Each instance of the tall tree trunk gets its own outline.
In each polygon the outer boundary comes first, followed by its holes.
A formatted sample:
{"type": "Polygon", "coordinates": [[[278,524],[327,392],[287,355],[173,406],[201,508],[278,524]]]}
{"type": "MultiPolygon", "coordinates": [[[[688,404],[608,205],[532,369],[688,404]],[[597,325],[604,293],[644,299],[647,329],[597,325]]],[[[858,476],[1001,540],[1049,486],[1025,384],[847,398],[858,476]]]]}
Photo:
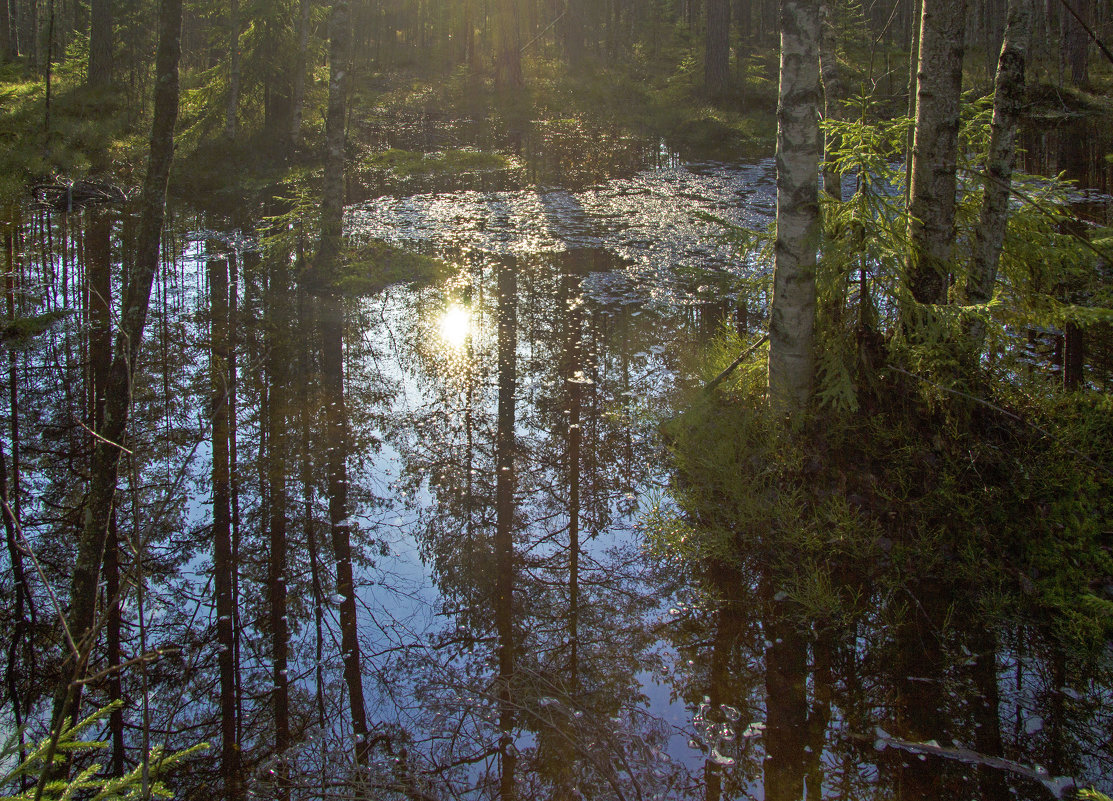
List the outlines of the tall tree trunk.
{"type": "Polygon", "coordinates": [[[229,29],[229,88],[225,111],[225,127],[224,134],[226,139],[234,141],[236,134],[241,77],[240,26],[239,4],[237,0],[229,0],[228,19],[229,29]]]}
{"type": "Polygon", "coordinates": [[[273,692],[272,701],[275,726],[275,750],[279,759],[279,795],[288,800],[290,792],[287,761],[290,744],[288,660],[289,630],[287,615],[287,487],[286,418],[288,375],[287,364],[288,316],[286,312],[289,292],[287,283],[288,267],[281,256],[273,265],[268,289],[267,328],[267,371],[269,387],[267,480],[270,512],[269,535],[268,592],[269,597],[273,692]]]}
{"type": "MultiPolygon", "coordinates": [[[[1008,218],[1008,209],[1017,135],[1020,119],[1025,107],[1025,73],[1032,18],[1032,0],[1010,0],[1007,23],[995,80],[995,92],[990,142],[985,171],[984,190],[979,221],[975,234],[969,273],[964,289],[964,302],[968,304],[986,304],[992,299],[1008,218]]],[[[975,352],[980,351],[984,338],[985,324],[978,320],[971,326],[970,343],[975,352]]]]}
{"type": "MultiPolygon", "coordinates": [[[[820,64],[824,106],[823,118],[829,122],[840,122],[843,118],[843,110],[842,103],[844,92],[836,58],[833,0],[821,0],[820,64]]],[[[826,194],[837,201],[842,201],[842,176],[832,161],[832,153],[840,144],[839,138],[829,131],[825,134],[824,151],[823,187],[826,194]]]]}
{"type": "Polygon", "coordinates": [[[497,687],[499,706],[500,800],[511,801],[517,798],[516,775],[516,752],[513,733],[516,725],[516,711],[514,687],[516,654],[513,619],[515,566],[514,540],[514,475],[517,324],[516,310],[517,276],[513,260],[508,257],[498,260],[498,400],[496,446],[496,529],[494,547],[497,566],[495,610],[496,630],[498,641],[498,672],[497,687]]]}
{"type": "Polygon", "coordinates": [[[213,560],[217,618],[218,661],[220,678],[221,741],[221,771],[224,783],[224,797],[233,801],[243,799],[243,782],[237,721],[233,578],[235,567],[232,560],[230,464],[229,447],[229,374],[228,261],[214,258],[208,262],[211,316],[211,366],[213,519],[213,560]]]}
{"type": "Polygon", "coordinates": [[[326,158],[321,210],[321,236],[318,254],[311,269],[310,283],[320,289],[331,289],[343,235],[344,174],[345,166],[346,136],[345,125],[346,119],[348,79],[348,62],[350,55],[350,13],[349,0],[336,0],[333,4],[329,21],[330,48],[329,52],[330,70],[329,94],[326,119],[326,158]]]}
{"type": "Polygon", "coordinates": [[[966,11],[966,0],[923,0],[917,87],[917,103],[909,207],[909,257],[908,278],[913,298],[924,305],[946,303],[953,250],[955,211],[957,141],[959,124],[966,11]]]}
{"type": "Polygon", "coordinates": [[[343,355],[343,309],[341,299],[332,293],[320,298],[321,357],[324,395],[326,399],[328,504],[333,549],[336,561],[337,592],[340,596],[341,649],[343,653],[344,677],[348,690],[356,758],[360,765],[368,762],[368,729],[362,682],[361,651],[358,637],[351,541],[352,524],[349,510],[347,465],[348,443],[347,419],[344,396],[343,355]]]}
{"type": "Polygon", "coordinates": [[[298,46],[297,57],[294,69],[294,86],[293,91],[289,151],[293,152],[298,146],[300,141],[304,103],[310,21],[310,0],[300,0],[298,28],[298,46]]]}
{"type": "Polygon", "coordinates": [[[813,344],[816,294],[815,275],[820,228],[819,223],[818,190],[819,137],[817,111],[819,92],[819,49],[820,27],[819,0],[781,0],[781,43],[777,149],[777,229],[768,372],[769,403],[779,413],[803,409],[811,396],[814,378],[813,344]]]}
{"type": "Polygon", "coordinates": [[[159,247],[163,224],[167,181],[173,154],[173,134],[178,114],[178,80],[182,11],[182,0],[161,0],[158,21],[159,36],[156,60],[156,85],[148,167],[140,201],[140,220],[133,275],[129,279],[107,387],[103,425],[94,448],[90,488],[82,517],[77,556],[72,579],[68,627],[83,651],[75,655],[68,647],[55,698],[53,723],[56,728],[80,710],[80,678],[94,638],[99,579],[118,474],[120,447],[127,430],[133,375],[141,345],[150,301],[150,292],[159,261],[159,247]]]}
{"type": "Polygon", "coordinates": [[[336,564],[336,591],[340,598],[341,645],[357,764],[366,765],[369,758],[368,725],[362,685],[361,652],[357,634],[357,622],[351,542],[352,525],[349,508],[347,463],[348,445],[347,417],[345,409],[343,359],[344,319],[343,305],[333,288],[343,232],[346,91],[350,38],[349,0],[335,0],[329,22],[330,42],[330,79],[326,131],[327,156],[322,196],[320,245],[311,276],[312,283],[324,291],[318,305],[321,336],[322,391],[326,399],[327,485],[331,537],[336,564]]]}
{"type": "Polygon", "coordinates": [[[1083,89],[1088,88],[1089,82],[1088,62],[1090,39],[1088,28],[1092,9],[1092,0],[1061,0],[1066,9],[1061,10],[1061,51],[1065,67],[1069,73],[1072,84],[1083,89]]]}
{"type": "Polygon", "coordinates": [[[496,86],[503,88],[520,88],[524,83],[521,66],[521,49],[519,7],[518,0],[498,0],[496,10],[497,16],[495,21],[498,39],[496,58],[496,73],[495,78],[496,86]]]}
{"type": "Polygon", "coordinates": [[[5,63],[11,60],[17,52],[14,42],[15,21],[12,16],[9,0],[0,0],[0,63],[5,63]]]}
{"type": "Polygon", "coordinates": [[[113,15],[112,0],[91,0],[89,50],[87,82],[91,89],[109,86],[112,80],[113,45],[113,15]]]}
{"type": "Polygon", "coordinates": [[[731,7],[730,0],[707,0],[707,17],[705,33],[705,89],[709,96],[714,99],[723,95],[728,90],[730,79],[729,59],[730,51],[730,27],[731,7]]]}
{"type": "MultiPolygon", "coordinates": [[[[90,208],[85,250],[86,280],[88,291],[89,334],[88,357],[90,376],[88,396],[88,425],[92,431],[100,430],[103,423],[106,394],[112,359],[112,338],[111,217],[105,208],[94,206],[90,208]]],[[[120,554],[114,509],[111,514],[103,568],[108,602],[106,631],[109,668],[111,672],[108,680],[110,701],[123,700],[119,669],[122,659],[122,624],[120,588],[120,554]]],[[[109,723],[112,734],[112,774],[122,776],[124,767],[124,709],[116,709],[111,714],[109,723]]]]}

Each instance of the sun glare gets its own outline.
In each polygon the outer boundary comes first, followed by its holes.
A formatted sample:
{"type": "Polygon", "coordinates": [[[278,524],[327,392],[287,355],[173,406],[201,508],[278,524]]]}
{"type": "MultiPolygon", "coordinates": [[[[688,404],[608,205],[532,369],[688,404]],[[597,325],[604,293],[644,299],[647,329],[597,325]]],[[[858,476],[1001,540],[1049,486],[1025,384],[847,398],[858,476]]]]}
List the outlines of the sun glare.
{"type": "Polygon", "coordinates": [[[469,308],[457,304],[451,304],[441,317],[439,326],[442,339],[451,349],[462,349],[467,343],[472,331],[472,315],[469,308]]]}

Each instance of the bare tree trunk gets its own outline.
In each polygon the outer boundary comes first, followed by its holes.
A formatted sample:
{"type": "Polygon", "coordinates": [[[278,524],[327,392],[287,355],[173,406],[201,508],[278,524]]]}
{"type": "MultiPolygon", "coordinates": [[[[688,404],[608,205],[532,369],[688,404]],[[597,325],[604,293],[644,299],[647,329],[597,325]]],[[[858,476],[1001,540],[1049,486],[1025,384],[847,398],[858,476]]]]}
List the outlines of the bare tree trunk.
{"type": "MultiPolygon", "coordinates": [[[[1008,207],[1018,128],[1025,104],[1025,74],[1032,16],[1032,0],[1010,0],[1008,18],[995,80],[995,93],[990,142],[985,172],[985,183],[979,223],[976,228],[969,273],[964,289],[964,302],[968,304],[986,304],[992,299],[1008,218],[1008,207]]],[[[971,326],[970,343],[976,353],[981,350],[985,331],[984,323],[979,321],[971,326]]]]}
{"type": "Polygon", "coordinates": [[[500,801],[512,801],[517,798],[516,775],[516,753],[513,734],[516,724],[514,688],[516,654],[513,619],[515,566],[514,541],[514,487],[515,413],[517,326],[516,307],[517,287],[515,266],[508,257],[498,262],[498,402],[496,444],[496,528],[494,549],[497,562],[495,612],[498,649],[499,748],[501,770],[500,783],[500,801]]]}
{"type": "MultiPolygon", "coordinates": [[[[824,105],[824,120],[836,122],[843,120],[843,110],[842,103],[844,92],[839,73],[834,44],[834,21],[832,7],[833,0],[821,0],[820,63],[824,105]]],[[[833,152],[840,144],[838,137],[828,131],[825,135],[824,150],[823,188],[827,195],[838,201],[842,200],[841,174],[831,161],[833,152]]]]}
{"type": "Polygon", "coordinates": [[[947,301],[954,235],[957,149],[966,13],[966,0],[923,0],[917,87],[917,108],[913,148],[909,211],[909,258],[908,279],[914,299],[922,304],[941,304],[947,301]]]}
{"type": "Polygon", "coordinates": [[[113,44],[113,15],[112,0],[92,0],[90,10],[89,55],[87,81],[89,86],[100,88],[110,85],[112,80],[113,44]]]}
{"type": "MultiPolygon", "coordinates": [[[[88,393],[88,424],[91,430],[99,431],[103,423],[106,394],[112,359],[112,342],[111,217],[105,209],[95,206],[90,209],[85,252],[89,323],[89,353],[90,377],[88,393]]],[[[108,600],[106,635],[110,673],[108,681],[110,701],[122,700],[121,676],[118,669],[122,659],[122,623],[120,607],[120,556],[114,509],[109,522],[110,529],[103,566],[108,600]]],[[[122,708],[112,711],[109,723],[112,734],[112,774],[122,776],[124,767],[124,717],[122,708]]]]}
{"type": "Polygon", "coordinates": [[[90,487],[83,515],[72,582],[68,627],[84,652],[75,655],[67,648],[55,700],[53,724],[56,728],[80,711],[80,678],[95,635],[98,585],[116,486],[121,445],[126,433],[131,397],[132,381],[148,313],[152,283],[159,264],[159,248],[165,211],[166,186],[173,153],[173,134],[178,114],[178,70],[183,0],[162,0],[158,16],[159,39],[156,58],[156,87],[148,167],[140,201],[140,221],[133,276],[129,280],[106,393],[104,420],[94,450],[90,487]]]}
{"type": "Polygon", "coordinates": [[[229,24],[229,89],[225,112],[225,139],[234,140],[236,135],[241,76],[240,29],[239,0],[229,0],[228,20],[229,24]]]}
{"type": "Polygon", "coordinates": [[[521,44],[518,0],[498,0],[496,24],[498,39],[498,48],[496,56],[496,69],[495,84],[501,88],[520,88],[524,83],[521,66],[521,44]]]}
{"type": "Polygon", "coordinates": [[[287,283],[288,268],[284,261],[272,264],[268,296],[267,376],[269,385],[267,481],[270,507],[269,534],[268,591],[269,598],[273,691],[272,702],[275,727],[275,749],[279,762],[278,782],[280,798],[289,799],[289,769],[286,762],[290,745],[288,658],[289,646],[289,629],[287,615],[287,512],[288,498],[286,478],[287,455],[286,416],[288,375],[287,362],[288,317],[286,312],[289,290],[287,283]]]}
{"type": "Polygon", "coordinates": [[[300,0],[298,31],[298,51],[296,63],[294,69],[294,83],[292,103],[292,122],[289,148],[292,153],[298,146],[300,141],[304,102],[310,20],[310,0],[300,0]]]}
{"type": "Polygon", "coordinates": [[[366,765],[369,757],[368,726],[362,683],[361,652],[358,637],[351,541],[352,522],[349,509],[347,464],[348,444],[347,419],[344,397],[343,351],[344,327],[343,305],[333,288],[343,232],[346,91],[350,36],[348,0],[335,0],[330,19],[330,86],[326,128],[327,156],[322,196],[320,245],[311,276],[312,283],[324,291],[319,303],[322,387],[326,399],[327,483],[331,537],[336,564],[336,583],[340,604],[341,645],[357,764],[366,765]]]}
{"type": "Polygon", "coordinates": [[[221,771],[224,783],[224,797],[233,801],[243,799],[243,782],[237,726],[233,575],[231,530],[229,432],[229,373],[228,264],[226,260],[213,259],[208,262],[211,316],[211,369],[213,520],[213,560],[217,618],[218,661],[220,676],[221,741],[221,771]]]}
{"type": "Polygon", "coordinates": [[[811,395],[814,378],[815,273],[820,230],[818,200],[819,133],[818,124],[820,14],[818,0],[781,0],[781,44],[777,152],[777,229],[768,372],[769,402],[774,410],[785,413],[804,409],[811,395]]]}
{"type": "Polygon", "coordinates": [[[326,159],[321,211],[321,240],[316,260],[312,266],[310,283],[318,288],[331,289],[343,234],[344,177],[346,142],[345,124],[346,120],[348,77],[348,63],[350,52],[350,15],[349,0],[336,0],[333,4],[329,22],[330,49],[329,53],[330,67],[329,95],[326,120],[326,159]]]}
{"type": "Polygon", "coordinates": [[[711,98],[719,97],[727,91],[730,80],[729,60],[730,50],[730,25],[731,9],[730,0],[708,0],[705,36],[705,89],[711,98]]]}
{"type": "Polygon", "coordinates": [[[8,0],[0,0],[0,63],[5,63],[11,60],[17,52],[14,41],[15,22],[13,18],[8,0]]]}

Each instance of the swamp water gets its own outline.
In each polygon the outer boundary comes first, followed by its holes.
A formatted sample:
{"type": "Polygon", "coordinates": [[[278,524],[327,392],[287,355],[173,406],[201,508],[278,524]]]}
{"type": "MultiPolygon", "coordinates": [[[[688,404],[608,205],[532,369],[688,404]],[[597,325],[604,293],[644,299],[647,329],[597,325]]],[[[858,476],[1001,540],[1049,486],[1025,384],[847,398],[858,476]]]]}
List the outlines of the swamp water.
{"type": "MultiPolygon", "coordinates": [[[[180,214],[168,235],[171,253],[154,304],[120,526],[145,555],[147,642],[183,648],[151,668],[153,728],[175,748],[217,737],[215,614],[210,592],[208,393],[207,262],[228,259],[235,278],[237,560],[244,744],[256,798],[281,795],[283,781],[297,798],[352,797],[352,784],[370,784],[372,797],[453,798],[943,798],[1047,798],[1077,782],[1111,790],[1109,665],[1079,667],[1053,649],[1034,626],[992,632],[974,620],[948,621],[948,635],[920,626],[892,628],[890,610],[909,601],[860,588],[874,612],[852,620],[799,622],[777,612],[790,595],[750,559],[745,572],[710,571],[646,549],[641,522],[654,504],[668,505],[670,472],[657,427],[695,382],[693,355],[725,324],[759,336],[762,295],[748,287],[749,309],[736,309],[740,288],[756,277],[703,213],[756,229],[769,224],[774,208],[773,163],[684,162],[654,146],[640,146],[639,166],[564,188],[547,169],[542,185],[393,193],[350,206],[346,224],[353,243],[377,238],[445,261],[449,273],[422,286],[399,286],[344,302],[343,402],[325,393],[318,378],[320,302],[297,293],[290,276],[209,219],[180,214]],[[356,571],[358,635],[374,762],[353,772],[334,566],[328,547],[330,492],[324,477],[329,448],[343,447],[356,571]],[[272,755],[267,611],[268,523],[278,502],[287,525],[292,749],[272,755]],[[323,424],[329,404],[341,409],[345,437],[330,440],[323,424]]],[[[24,471],[37,499],[25,504],[29,535],[43,539],[72,491],[63,453],[85,436],[69,422],[80,415],[80,321],[71,318],[12,361],[30,379],[19,403],[24,471]]],[[[56,278],[80,253],[46,249],[26,278],[45,305],[69,303],[56,278]]],[[[220,780],[215,759],[181,777],[200,797],[220,780]]],[[[68,243],[74,220],[51,220],[40,227],[68,243]]],[[[124,616],[134,627],[138,609],[131,599],[124,616]]]]}

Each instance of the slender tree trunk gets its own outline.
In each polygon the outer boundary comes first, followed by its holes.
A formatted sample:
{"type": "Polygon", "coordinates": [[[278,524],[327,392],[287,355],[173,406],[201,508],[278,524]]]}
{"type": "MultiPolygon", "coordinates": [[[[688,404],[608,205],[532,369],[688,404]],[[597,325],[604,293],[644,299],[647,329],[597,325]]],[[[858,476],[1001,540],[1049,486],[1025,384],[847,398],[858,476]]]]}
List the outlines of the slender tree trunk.
{"type": "Polygon", "coordinates": [[[207,263],[211,303],[211,368],[213,519],[213,551],[217,620],[218,661],[220,677],[221,743],[221,771],[224,783],[224,797],[233,801],[243,799],[243,781],[237,729],[236,678],[234,620],[233,573],[231,531],[229,433],[229,376],[228,261],[214,258],[207,263]]]}
{"type": "Polygon", "coordinates": [[[500,797],[501,801],[512,801],[517,798],[516,773],[516,753],[513,734],[516,724],[516,712],[514,688],[516,653],[513,624],[515,564],[514,541],[514,476],[517,321],[516,313],[517,275],[512,260],[505,258],[498,262],[498,402],[496,444],[496,528],[494,549],[497,562],[495,616],[498,645],[498,674],[497,685],[499,708],[500,797]]]}
{"type": "MultiPolygon", "coordinates": [[[[917,106],[916,101],[916,92],[917,84],[916,75],[919,56],[919,47],[923,0],[913,0],[914,12],[912,16],[910,37],[907,93],[907,117],[911,120],[915,119],[917,106]]],[[[912,159],[915,127],[910,125],[907,132],[905,148],[905,207],[909,205],[913,157],[912,159]]]]}
{"type": "Polygon", "coordinates": [[[321,237],[319,251],[311,272],[311,284],[320,289],[331,289],[343,234],[344,177],[346,141],[345,123],[346,119],[348,79],[348,62],[350,54],[350,10],[348,0],[336,0],[333,4],[329,22],[330,49],[329,53],[330,67],[329,95],[326,120],[326,159],[321,211],[321,237]]]}
{"type": "Polygon", "coordinates": [[[279,794],[282,799],[288,799],[290,794],[287,752],[291,744],[289,713],[289,690],[288,671],[289,629],[287,615],[287,512],[288,498],[286,477],[287,457],[286,418],[288,375],[287,364],[288,317],[286,309],[288,303],[287,266],[283,261],[272,265],[268,295],[267,373],[269,382],[267,483],[270,507],[268,583],[269,593],[273,693],[272,700],[275,728],[275,750],[279,760],[279,794]]]}
{"type": "Polygon", "coordinates": [[[112,0],[91,0],[89,50],[87,82],[91,88],[101,88],[110,85],[112,80],[113,44],[113,15],[112,0]]]}
{"type": "Polygon", "coordinates": [[[292,103],[292,122],[289,148],[292,153],[297,147],[300,141],[304,102],[310,20],[310,0],[300,0],[298,28],[298,46],[297,57],[294,69],[294,83],[292,103]]]}
{"type": "Polygon", "coordinates": [[[730,25],[731,9],[730,0],[707,0],[707,17],[705,33],[705,89],[709,96],[714,99],[723,95],[729,89],[730,77],[729,61],[730,51],[730,25]]]}
{"type": "Polygon", "coordinates": [[[921,304],[941,304],[947,301],[954,236],[957,148],[965,28],[966,22],[966,0],[923,0],[917,87],[917,104],[909,208],[909,237],[910,249],[908,277],[913,298],[921,304]]]}
{"type": "Polygon", "coordinates": [[[344,315],[342,302],[333,289],[343,232],[346,93],[350,35],[349,6],[347,0],[335,0],[330,19],[330,80],[326,130],[327,156],[322,196],[320,245],[311,276],[312,283],[324,292],[319,303],[322,387],[326,400],[327,484],[331,536],[336,565],[337,593],[340,597],[341,645],[357,764],[366,765],[369,757],[368,726],[362,683],[361,652],[358,637],[351,541],[352,522],[349,509],[347,464],[348,438],[344,391],[343,359],[344,315]]]}
{"type": "Polygon", "coordinates": [[[777,152],[777,229],[768,372],[769,401],[774,411],[789,412],[804,409],[811,395],[814,378],[815,273],[820,230],[818,200],[819,137],[817,111],[819,92],[819,49],[820,29],[819,0],[781,0],[781,44],[777,152]]]}
{"type": "MultiPolygon", "coordinates": [[[[111,217],[106,209],[94,205],[90,210],[85,252],[86,278],[88,289],[87,307],[89,311],[89,354],[90,376],[88,396],[88,425],[94,432],[102,429],[106,395],[112,359],[112,340],[111,217]]],[[[103,567],[108,601],[106,630],[109,667],[112,671],[108,679],[110,701],[119,701],[123,698],[119,666],[122,660],[122,624],[120,586],[120,553],[114,508],[109,519],[109,530],[103,567]]],[[[112,711],[109,723],[112,736],[112,774],[118,776],[123,774],[125,757],[123,708],[112,711]]]]}
{"type": "Polygon", "coordinates": [[[224,134],[226,139],[234,141],[236,134],[241,77],[240,26],[239,4],[237,0],[229,0],[228,17],[229,29],[229,88],[225,111],[225,127],[224,134]]]}
{"type": "Polygon", "coordinates": [[[153,280],[159,264],[159,248],[165,211],[166,186],[173,153],[173,134],[178,114],[178,66],[180,54],[182,0],[161,0],[158,21],[159,37],[156,58],[156,87],[148,167],[140,201],[140,221],[133,276],[129,280],[106,393],[104,422],[94,449],[90,488],[83,515],[72,581],[68,626],[84,652],[76,656],[67,649],[56,696],[53,723],[57,728],[80,710],[80,677],[95,634],[98,586],[119,467],[120,446],[126,434],[134,371],[143,337],[153,280]]]}
{"type": "Polygon", "coordinates": [[[16,53],[16,48],[14,44],[14,38],[15,22],[12,16],[10,7],[9,0],[0,0],[0,63],[10,62],[16,53]]]}
{"type": "MultiPolygon", "coordinates": [[[[969,272],[964,289],[964,302],[968,304],[986,304],[992,299],[1008,218],[1008,205],[1019,123],[1025,107],[1025,73],[1032,18],[1032,0],[1010,0],[1007,24],[997,69],[990,142],[985,172],[985,183],[979,222],[975,232],[969,272]]],[[[978,321],[971,326],[970,343],[976,353],[981,350],[985,330],[984,323],[978,321]]]]}
{"type": "MultiPolygon", "coordinates": [[[[836,58],[834,20],[832,5],[834,0],[821,0],[821,17],[820,60],[824,107],[823,117],[829,122],[840,122],[843,118],[843,110],[842,103],[844,92],[836,58]]],[[[824,151],[823,187],[826,194],[837,201],[842,201],[842,175],[832,162],[832,152],[840,146],[840,139],[829,131],[825,134],[824,151]]]]}

